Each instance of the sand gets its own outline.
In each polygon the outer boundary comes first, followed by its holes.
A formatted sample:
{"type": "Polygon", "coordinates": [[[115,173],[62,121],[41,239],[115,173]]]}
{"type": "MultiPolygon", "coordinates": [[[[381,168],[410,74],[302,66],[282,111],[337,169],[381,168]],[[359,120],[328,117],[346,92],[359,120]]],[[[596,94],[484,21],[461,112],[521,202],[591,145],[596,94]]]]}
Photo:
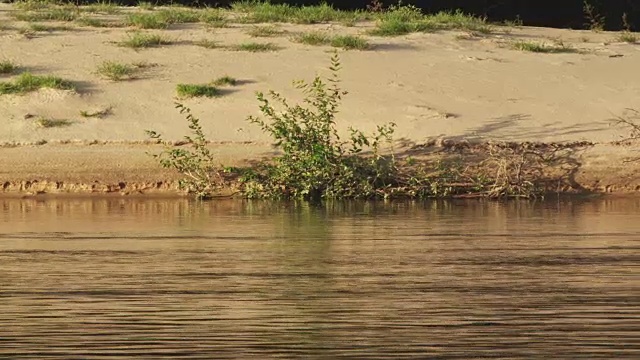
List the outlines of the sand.
{"type": "MultiPolygon", "coordinates": [[[[93,183],[163,182],[176,179],[175,174],[161,169],[144,153],[158,148],[140,142],[146,140],[145,130],[153,129],[171,140],[179,140],[187,133],[186,122],[174,107],[176,99],[194,110],[221,159],[233,164],[270,155],[269,138],[245,118],[259,114],[255,91],[275,90],[292,99],[300,99],[299,92],[292,87],[292,81],[327,74],[332,47],[303,45],[290,40],[293,33],[311,31],[362,35],[374,46],[368,51],[340,50],[342,87],[347,91],[337,123],[342,132],[351,126],[368,131],[389,121],[397,124],[395,138],[405,147],[445,140],[478,142],[491,141],[591,142],[595,145],[580,154],[585,185],[597,184],[594,189],[640,190],[640,164],[623,162],[639,148],[634,142],[618,145],[611,144],[629,135],[627,128],[612,125],[611,119],[629,108],[640,108],[640,46],[617,41],[615,33],[524,27],[497,27],[491,35],[471,36],[463,31],[419,33],[390,38],[365,35],[376,24],[363,22],[351,27],[335,24],[304,25],[278,24],[288,34],[271,38],[252,38],[245,32],[254,25],[231,24],[225,28],[209,29],[199,24],[179,24],[165,30],[146,30],[170,38],[174,44],[138,50],[116,46],[132,28],[90,28],[76,24],[46,23],[71,26],[70,30],[37,33],[28,37],[18,31],[28,24],[10,18],[11,5],[0,3],[0,60],[9,59],[35,74],[58,76],[78,84],[77,91],[45,89],[22,95],[0,95],[0,181],[5,181],[5,188],[17,191],[14,185],[26,181],[93,183]],[[177,83],[206,83],[225,74],[242,81],[217,98],[177,99],[177,83]],[[102,61],[148,64],[135,80],[116,82],[101,78],[95,71],[102,61]],[[198,47],[193,43],[204,38],[228,45],[249,41],[274,43],[280,47],[278,51],[255,53],[198,47]],[[509,45],[518,40],[560,43],[578,51],[571,53],[534,53],[515,50],[509,45]],[[70,127],[40,128],[33,119],[41,117],[72,120],[70,127]],[[82,118],[80,111],[111,110],[103,118],[82,118]]],[[[12,80],[12,76],[0,75],[0,81],[12,80]]]]}

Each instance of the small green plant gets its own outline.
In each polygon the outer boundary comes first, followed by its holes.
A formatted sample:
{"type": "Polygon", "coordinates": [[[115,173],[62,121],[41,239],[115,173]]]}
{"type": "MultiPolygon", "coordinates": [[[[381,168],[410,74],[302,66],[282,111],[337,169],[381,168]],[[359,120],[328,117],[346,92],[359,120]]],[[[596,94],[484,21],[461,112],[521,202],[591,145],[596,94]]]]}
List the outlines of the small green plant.
{"type": "Polygon", "coordinates": [[[71,125],[72,121],[65,119],[56,119],[50,118],[40,117],[35,120],[35,122],[38,126],[43,128],[47,128],[66,127],[71,125]]]}
{"type": "Polygon", "coordinates": [[[286,33],[285,31],[278,28],[274,26],[253,26],[247,30],[247,34],[253,37],[275,37],[280,36],[286,33]]]}
{"type": "Polygon", "coordinates": [[[214,49],[223,47],[217,41],[206,39],[200,39],[202,40],[195,41],[193,44],[197,46],[202,47],[209,49],[214,49]]]}
{"type": "Polygon", "coordinates": [[[28,72],[24,72],[17,77],[13,82],[0,82],[0,95],[5,94],[22,94],[34,91],[43,88],[47,88],[65,90],[75,90],[74,84],[69,81],[53,76],[40,76],[34,75],[28,72]]]}
{"type": "Polygon", "coordinates": [[[193,150],[189,150],[181,147],[176,147],[170,142],[163,140],[161,135],[154,131],[147,130],[146,134],[152,139],[163,145],[164,149],[160,154],[151,154],[151,156],[159,162],[162,167],[174,169],[181,173],[184,177],[179,182],[180,188],[195,196],[200,199],[206,198],[211,196],[225,183],[222,173],[221,167],[217,165],[211,152],[207,146],[208,142],[201,127],[199,119],[192,115],[190,109],[180,104],[176,104],[176,108],[179,109],[181,114],[186,114],[186,118],[193,136],[185,136],[185,141],[190,145],[193,150]]]}
{"type": "Polygon", "coordinates": [[[598,13],[597,9],[590,0],[583,0],[583,12],[584,16],[587,21],[586,25],[591,31],[599,32],[604,30],[605,22],[605,17],[598,13]]]}
{"type": "Polygon", "coordinates": [[[238,84],[238,80],[232,77],[228,76],[224,76],[220,77],[213,81],[211,84],[215,86],[223,86],[227,85],[230,86],[234,86],[238,84]]]}
{"type": "Polygon", "coordinates": [[[233,45],[226,47],[230,50],[236,51],[259,52],[268,52],[280,50],[280,47],[272,43],[262,43],[250,42],[241,43],[239,44],[233,45]]]}
{"type": "Polygon", "coordinates": [[[128,35],[127,38],[119,42],[118,44],[123,47],[127,47],[135,49],[143,48],[156,47],[171,44],[171,41],[158,34],[149,34],[138,32],[134,32],[128,35]]]}
{"type": "Polygon", "coordinates": [[[178,97],[182,98],[203,97],[216,97],[221,95],[220,90],[216,86],[207,84],[179,84],[176,86],[176,90],[178,97]]]}
{"type": "Polygon", "coordinates": [[[511,49],[529,52],[542,53],[573,53],[577,52],[577,50],[564,44],[565,43],[559,42],[556,44],[551,44],[529,41],[516,41],[511,44],[511,49]]]}
{"type": "Polygon", "coordinates": [[[12,74],[16,72],[19,68],[15,63],[9,60],[1,60],[0,63],[0,74],[3,75],[12,74]]]}
{"type": "Polygon", "coordinates": [[[137,71],[137,67],[112,61],[105,61],[98,65],[97,74],[104,78],[114,81],[119,81],[127,79],[132,79],[134,75],[137,71]]]}

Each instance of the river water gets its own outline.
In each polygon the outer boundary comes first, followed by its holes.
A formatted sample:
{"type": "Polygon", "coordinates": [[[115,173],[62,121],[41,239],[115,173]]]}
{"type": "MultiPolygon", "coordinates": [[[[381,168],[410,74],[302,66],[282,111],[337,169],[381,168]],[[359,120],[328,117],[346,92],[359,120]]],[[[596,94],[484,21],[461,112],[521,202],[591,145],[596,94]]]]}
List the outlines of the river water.
{"type": "Polygon", "coordinates": [[[640,198],[533,202],[505,202],[335,203],[322,206],[233,201],[199,203],[182,200],[97,199],[0,199],[0,359],[259,359],[282,358],[327,359],[478,359],[483,358],[640,359],[640,198]]]}

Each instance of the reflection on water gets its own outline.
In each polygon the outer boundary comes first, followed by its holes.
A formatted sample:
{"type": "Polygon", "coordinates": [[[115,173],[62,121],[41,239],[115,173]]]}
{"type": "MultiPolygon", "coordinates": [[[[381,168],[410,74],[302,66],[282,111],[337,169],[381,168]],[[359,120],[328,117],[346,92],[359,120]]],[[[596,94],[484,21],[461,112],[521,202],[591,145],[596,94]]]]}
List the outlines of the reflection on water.
{"type": "Polygon", "coordinates": [[[318,206],[229,201],[201,204],[188,201],[112,199],[72,200],[0,200],[0,358],[14,359],[241,358],[354,358],[426,358],[449,359],[494,358],[529,358],[640,359],[640,199],[597,200],[577,202],[442,202],[386,204],[340,203],[318,206]]]}

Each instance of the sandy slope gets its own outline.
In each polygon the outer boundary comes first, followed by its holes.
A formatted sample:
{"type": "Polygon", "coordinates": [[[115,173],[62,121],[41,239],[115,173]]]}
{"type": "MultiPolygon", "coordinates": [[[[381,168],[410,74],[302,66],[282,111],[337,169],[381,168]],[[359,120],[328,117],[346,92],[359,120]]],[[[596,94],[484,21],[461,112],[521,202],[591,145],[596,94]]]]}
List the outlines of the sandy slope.
{"type": "MultiPolygon", "coordinates": [[[[315,47],[291,42],[290,35],[267,39],[252,39],[245,32],[248,25],[209,30],[199,25],[182,25],[152,33],[161,33],[176,42],[172,45],[138,51],[113,45],[132,29],[96,29],[74,25],[74,30],[39,34],[31,40],[17,32],[25,23],[9,20],[10,5],[0,4],[0,20],[14,29],[0,30],[0,59],[10,59],[36,74],[54,74],[79,84],[78,92],[43,90],[25,95],[0,95],[0,143],[31,144],[44,139],[51,143],[37,151],[32,147],[0,149],[1,174],[7,178],[34,177],[40,172],[35,164],[48,164],[47,177],[71,178],[75,172],[69,170],[86,151],[76,145],[55,145],[56,141],[139,141],[145,139],[144,129],[155,129],[171,139],[181,139],[187,124],[174,108],[176,83],[205,83],[225,74],[243,80],[221,98],[183,100],[201,119],[209,139],[236,150],[233,160],[253,156],[268,143],[268,138],[245,120],[248,115],[257,114],[256,91],[277,90],[292,98],[298,98],[298,93],[291,85],[291,80],[312,78],[317,72],[324,73],[329,64],[329,47],[315,47]],[[95,74],[97,65],[106,60],[128,63],[144,62],[156,65],[145,70],[139,79],[121,82],[105,81],[95,74]],[[282,47],[280,51],[261,53],[238,52],[197,47],[191,43],[204,38],[231,45],[242,41],[273,42],[282,47]],[[72,126],[50,129],[39,128],[26,114],[74,120],[72,126]],[[112,113],[103,119],[83,119],[78,113],[83,110],[99,110],[112,107],[112,113]],[[65,166],[50,166],[63,157],[65,166]],[[29,169],[20,168],[25,163],[33,164],[29,169]]],[[[609,119],[629,108],[640,108],[640,46],[614,42],[615,34],[524,27],[497,29],[496,34],[468,39],[460,39],[464,32],[445,32],[434,34],[415,34],[394,38],[366,37],[375,47],[369,51],[341,51],[343,87],[351,93],[345,98],[339,121],[341,130],[351,126],[371,131],[378,124],[392,121],[397,124],[396,138],[412,144],[443,138],[458,140],[561,141],[588,141],[605,144],[628,134],[627,129],[611,126],[609,119]],[[510,49],[508,44],[516,39],[559,41],[582,51],[578,53],[554,54],[528,53],[510,49]]],[[[120,159],[120,166],[133,169],[143,157],[145,146],[130,145],[127,157],[119,153],[123,145],[87,148],[88,154],[100,148],[101,166],[83,165],[98,178],[111,159],[120,159]]],[[[313,30],[355,34],[362,34],[374,24],[345,27],[337,24],[306,26],[282,24],[281,28],[291,33],[313,30]]],[[[621,159],[630,153],[628,147],[601,146],[593,159],[601,159],[604,153],[621,159]]],[[[121,176],[132,176],[132,171],[124,171],[121,176]]]]}

